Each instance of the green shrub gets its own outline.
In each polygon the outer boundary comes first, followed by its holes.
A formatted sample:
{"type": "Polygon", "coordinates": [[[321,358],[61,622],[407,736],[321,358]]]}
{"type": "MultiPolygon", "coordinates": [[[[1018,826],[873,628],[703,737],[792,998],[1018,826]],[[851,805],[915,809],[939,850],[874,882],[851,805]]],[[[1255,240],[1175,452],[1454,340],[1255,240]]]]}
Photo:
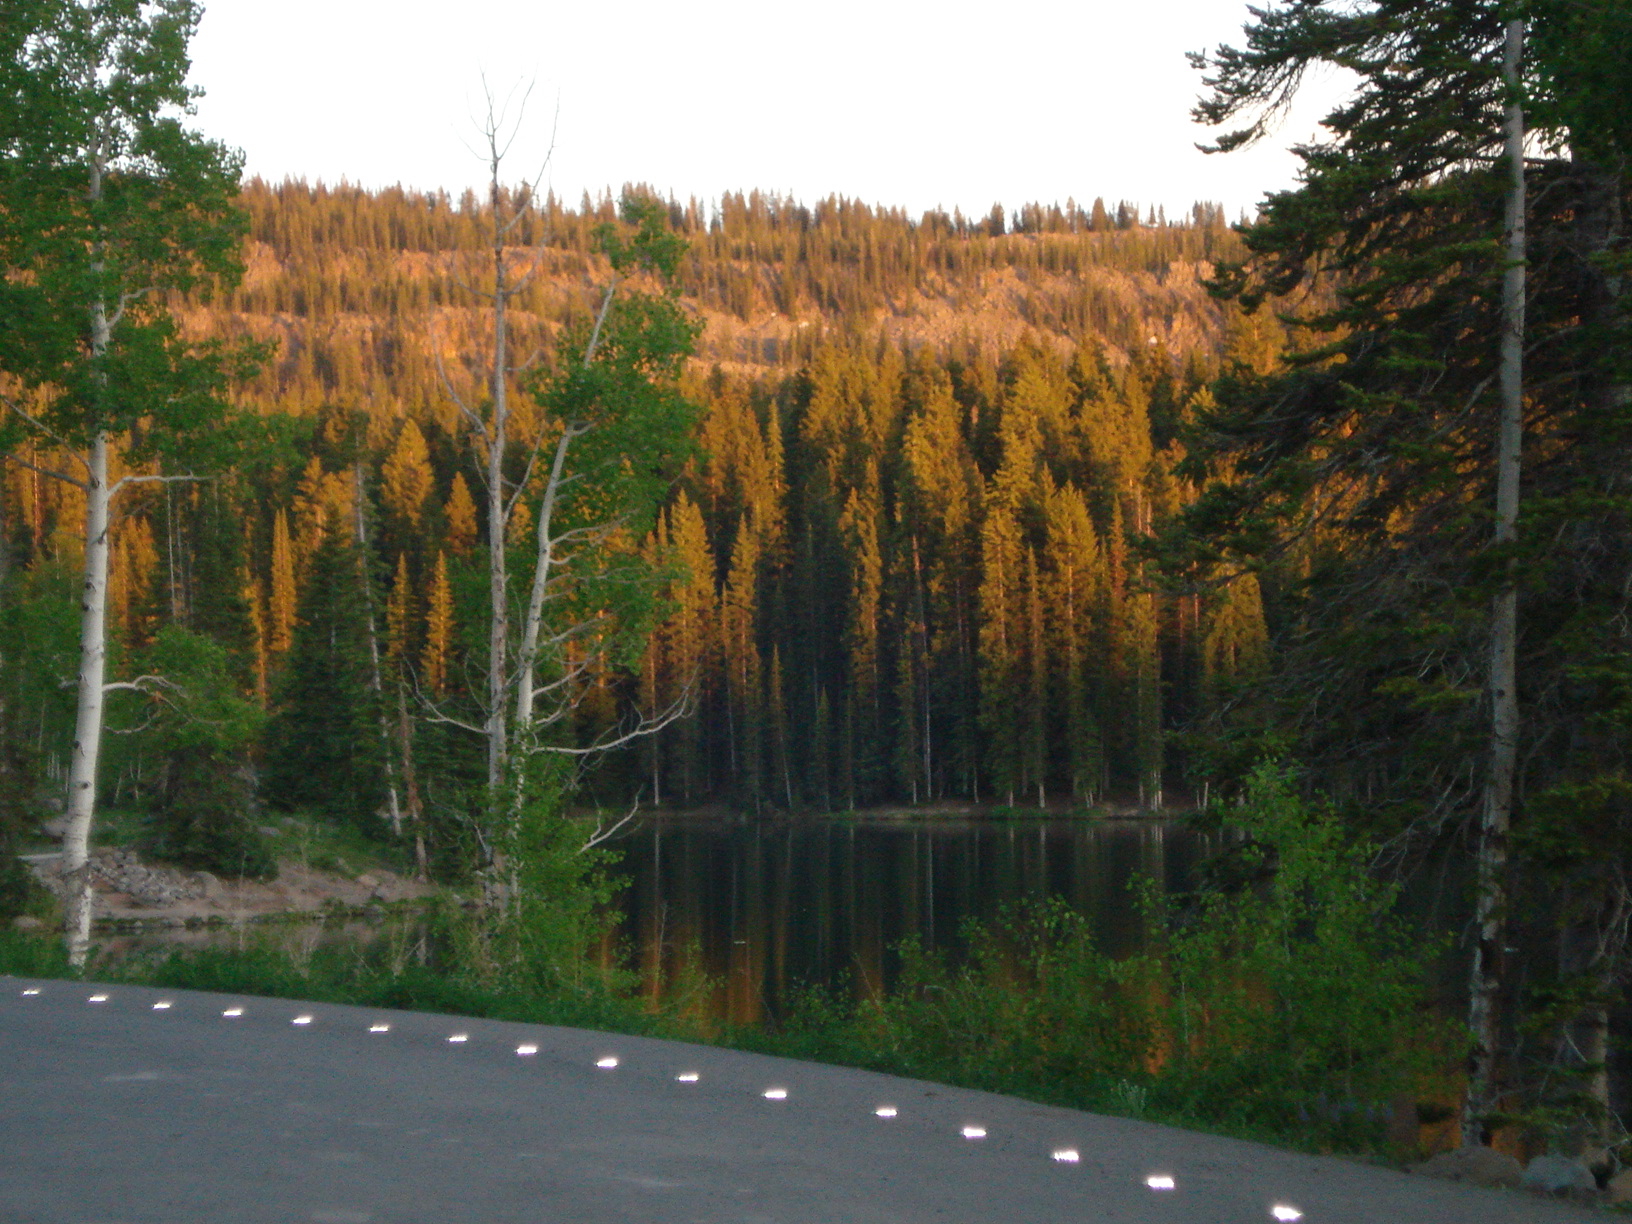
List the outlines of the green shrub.
{"type": "Polygon", "coordinates": [[[1159,953],[1167,989],[1166,1055],[1155,1085],[1157,1099],[1201,1117],[1312,1132],[1348,1147],[1380,1137],[1390,1099],[1420,1090],[1458,1056],[1455,1026],[1434,1012],[1429,965],[1442,943],[1413,931],[1396,913],[1397,887],[1377,881],[1370,869],[1372,847],[1349,839],[1328,805],[1299,798],[1288,768],[1266,763],[1251,774],[1242,807],[1229,818],[1247,837],[1239,850],[1241,886],[1204,892],[1187,910],[1145,899],[1146,910],[1163,918],[1168,932],[1159,953]]]}
{"type": "Polygon", "coordinates": [[[189,868],[237,878],[270,879],[277,874],[276,858],[254,822],[253,788],[243,763],[204,744],[173,749],[167,759],[164,781],[143,830],[140,845],[143,855],[189,868]]]}

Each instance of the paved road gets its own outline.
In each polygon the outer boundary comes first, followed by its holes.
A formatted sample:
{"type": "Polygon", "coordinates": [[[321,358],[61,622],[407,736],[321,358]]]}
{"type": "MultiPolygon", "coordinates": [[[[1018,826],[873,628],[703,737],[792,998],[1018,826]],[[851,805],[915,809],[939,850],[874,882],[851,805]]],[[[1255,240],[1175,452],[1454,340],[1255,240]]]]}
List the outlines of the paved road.
{"type": "Polygon", "coordinates": [[[682,1044],[575,1030],[274,1000],[0,977],[0,1220],[7,1224],[945,1224],[1258,1224],[1298,1213],[1311,1224],[1584,1224],[1587,1212],[1512,1192],[1486,1191],[1240,1142],[875,1074],[682,1044]],[[1172,1178],[1172,1189],[1151,1189],[1149,1179],[1172,1178]]]}

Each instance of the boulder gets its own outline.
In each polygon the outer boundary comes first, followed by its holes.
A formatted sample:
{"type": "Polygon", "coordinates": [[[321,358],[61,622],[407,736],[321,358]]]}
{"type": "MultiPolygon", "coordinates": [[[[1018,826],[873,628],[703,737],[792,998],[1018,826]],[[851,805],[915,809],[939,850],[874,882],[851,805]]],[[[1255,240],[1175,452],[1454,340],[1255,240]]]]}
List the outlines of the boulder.
{"type": "Polygon", "coordinates": [[[45,836],[54,841],[62,841],[66,834],[69,819],[65,816],[57,816],[42,822],[40,826],[41,830],[45,836]]]}
{"type": "Polygon", "coordinates": [[[1521,1183],[1524,1188],[1552,1195],[1587,1196],[1595,1194],[1598,1185],[1590,1170],[1578,1160],[1559,1156],[1541,1155],[1532,1159],[1523,1171],[1521,1183]]]}
{"type": "Polygon", "coordinates": [[[220,897],[223,887],[219,878],[209,871],[200,871],[194,876],[204,898],[212,899],[220,897]]]}
{"type": "Polygon", "coordinates": [[[1626,1169],[1610,1178],[1607,1184],[1605,1197],[1607,1202],[1612,1205],[1617,1205],[1632,1202],[1632,1169],[1626,1169]]]}
{"type": "Polygon", "coordinates": [[[1487,1147],[1473,1147],[1461,1147],[1437,1154],[1426,1161],[1412,1167],[1412,1171],[1430,1176],[1485,1186],[1518,1187],[1525,1172],[1514,1157],[1487,1147]]]}
{"type": "Polygon", "coordinates": [[[41,919],[30,915],[21,915],[14,918],[12,924],[15,930],[26,932],[36,932],[44,930],[46,925],[41,919]]]}
{"type": "Polygon", "coordinates": [[[380,882],[375,875],[365,872],[355,876],[356,883],[371,890],[379,888],[380,882]]]}

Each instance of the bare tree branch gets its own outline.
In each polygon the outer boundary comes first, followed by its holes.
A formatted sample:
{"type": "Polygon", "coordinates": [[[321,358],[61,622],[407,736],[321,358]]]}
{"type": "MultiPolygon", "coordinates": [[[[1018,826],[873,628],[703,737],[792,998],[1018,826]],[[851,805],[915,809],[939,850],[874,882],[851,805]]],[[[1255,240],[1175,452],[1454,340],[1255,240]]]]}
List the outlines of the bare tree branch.
{"type": "Polygon", "coordinates": [[[9,453],[0,457],[19,466],[47,477],[70,485],[86,492],[90,491],[89,483],[55,470],[43,467],[14,454],[9,453]]]}

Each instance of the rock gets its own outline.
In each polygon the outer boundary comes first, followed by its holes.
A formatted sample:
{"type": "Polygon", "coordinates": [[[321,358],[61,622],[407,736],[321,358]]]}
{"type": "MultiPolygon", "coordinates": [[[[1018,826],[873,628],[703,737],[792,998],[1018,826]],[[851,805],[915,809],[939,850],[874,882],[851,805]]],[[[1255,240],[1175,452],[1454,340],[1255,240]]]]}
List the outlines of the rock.
{"type": "Polygon", "coordinates": [[[66,816],[58,816],[42,822],[40,827],[45,836],[54,841],[62,841],[66,835],[68,820],[66,816]]]}
{"type": "Polygon", "coordinates": [[[194,876],[204,898],[218,898],[224,889],[219,878],[209,871],[200,871],[194,876]]]}
{"type": "Polygon", "coordinates": [[[1589,1169],[1579,1161],[1561,1156],[1542,1155],[1536,1157],[1524,1168],[1521,1183],[1523,1187],[1552,1195],[1587,1196],[1595,1194],[1597,1187],[1596,1181],[1589,1169]]]}
{"type": "Polygon", "coordinates": [[[1514,1157],[1487,1147],[1473,1147],[1462,1147],[1439,1153],[1428,1160],[1412,1167],[1412,1171],[1426,1175],[1485,1186],[1519,1186],[1525,1172],[1514,1157]]]}
{"type": "Polygon", "coordinates": [[[277,827],[263,825],[258,827],[257,831],[262,837],[275,838],[281,836],[281,832],[277,827]]]}
{"type": "Polygon", "coordinates": [[[1632,1169],[1627,1169],[1610,1178],[1606,1187],[1606,1201],[1612,1205],[1632,1202],[1632,1169]]]}
{"type": "Polygon", "coordinates": [[[377,889],[380,885],[380,881],[372,874],[365,872],[355,876],[355,882],[366,888],[373,889],[377,889]]]}
{"type": "Polygon", "coordinates": [[[1612,1152],[1603,1147],[1588,1147],[1575,1158],[1590,1171],[1600,1186],[1606,1184],[1610,1177],[1620,1170],[1620,1164],[1612,1152]]]}
{"type": "Polygon", "coordinates": [[[21,915],[14,918],[12,924],[15,930],[26,932],[35,932],[44,930],[46,924],[38,918],[28,915],[21,915]]]}

